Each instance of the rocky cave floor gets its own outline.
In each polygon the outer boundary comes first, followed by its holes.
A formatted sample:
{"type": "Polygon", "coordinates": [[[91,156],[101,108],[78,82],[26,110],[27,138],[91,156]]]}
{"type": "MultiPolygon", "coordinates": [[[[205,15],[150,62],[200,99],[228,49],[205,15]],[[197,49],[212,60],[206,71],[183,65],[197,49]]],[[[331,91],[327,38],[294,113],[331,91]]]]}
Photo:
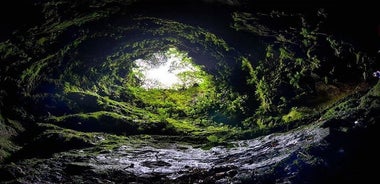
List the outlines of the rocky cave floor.
{"type": "MultiPolygon", "coordinates": [[[[77,149],[58,153],[40,158],[27,158],[1,166],[1,181],[5,183],[325,183],[342,182],[346,183],[371,181],[375,177],[374,170],[368,166],[378,161],[375,150],[377,124],[379,108],[378,90],[379,83],[365,95],[356,94],[344,99],[341,103],[352,102],[342,114],[335,111],[331,117],[317,119],[312,123],[287,132],[268,135],[252,139],[235,141],[205,149],[202,145],[186,142],[186,138],[171,137],[163,136],[141,136],[134,138],[124,138],[135,141],[116,142],[108,141],[108,147],[100,147],[96,146],[83,149],[77,149]],[[367,104],[366,108],[354,105],[372,98],[372,104],[367,104]]],[[[107,141],[107,137],[100,134],[96,137],[98,143],[107,141]]],[[[339,104],[331,108],[335,110],[339,109],[339,104]]]]}

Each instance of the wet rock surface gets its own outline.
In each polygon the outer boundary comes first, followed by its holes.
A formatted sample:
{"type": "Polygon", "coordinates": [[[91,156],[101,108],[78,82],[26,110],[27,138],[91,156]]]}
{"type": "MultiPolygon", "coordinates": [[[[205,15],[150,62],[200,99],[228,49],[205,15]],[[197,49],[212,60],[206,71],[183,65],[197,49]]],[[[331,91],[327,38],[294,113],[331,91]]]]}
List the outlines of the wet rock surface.
{"type": "Polygon", "coordinates": [[[75,150],[69,153],[65,153],[57,154],[52,158],[44,160],[26,160],[21,162],[28,166],[24,168],[21,163],[14,167],[12,172],[7,175],[11,175],[21,182],[27,182],[46,183],[83,181],[92,182],[114,182],[161,183],[159,182],[180,183],[200,183],[217,182],[222,183],[239,182],[247,178],[253,178],[257,175],[263,175],[270,172],[275,165],[288,158],[295,153],[310,146],[320,143],[329,133],[328,128],[321,128],[318,123],[286,133],[282,133],[274,134],[249,140],[244,140],[232,142],[233,147],[217,146],[207,150],[192,145],[180,144],[170,144],[147,146],[123,145],[117,148],[103,153],[93,154],[87,154],[93,150],[89,149],[83,150],[75,150]],[[32,168],[33,175],[28,174],[32,168]],[[89,180],[90,175],[92,179],[89,180]]]}
{"type": "Polygon", "coordinates": [[[293,152],[301,148],[312,144],[319,141],[328,134],[328,130],[320,128],[314,129],[299,129],[291,133],[266,136],[261,138],[234,142],[231,143],[237,147],[228,148],[224,147],[214,147],[209,150],[204,150],[200,148],[195,148],[191,146],[178,145],[174,144],[170,147],[164,148],[144,147],[138,148],[134,148],[130,146],[123,146],[109,153],[101,154],[89,160],[89,164],[98,169],[121,169],[129,172],[141,177],[152,177],[159,174],[170,180],[174,180],[195,172],[207,171],[214,172],[222,178],[233,176],[241,172],[251,172],[258,169],[269,169],[271,165],[277,163],[287,157],[293,152]]]}

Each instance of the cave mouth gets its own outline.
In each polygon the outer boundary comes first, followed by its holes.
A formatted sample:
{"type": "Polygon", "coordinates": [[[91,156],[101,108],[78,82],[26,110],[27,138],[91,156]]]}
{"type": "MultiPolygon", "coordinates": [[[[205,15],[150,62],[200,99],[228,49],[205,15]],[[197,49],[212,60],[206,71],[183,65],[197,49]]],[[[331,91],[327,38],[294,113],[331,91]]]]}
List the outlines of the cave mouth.
{"type": "Polygon", "coordinates": [[[143,88],[147,90],[152,89],[173,89],[177,90],[182,89],[187,89],[190,87],[199,85],[205,81],[204,77],[204,73],[201,66],[194,64],[192,58],[188,56],[188,53],[179,50],[175,47],[171,47],[165,51],[161,51],[153,53],[148,59],[138,59],[134,61],[132,71],[135,77],[138,81],[138,85],[143,88]]]}
{"type": "MultiPolygon", "coordinates": [[[[126,90],[132,101],[133,106],[144,111],[144,117],[140,118],[147,122],[152,122],[149,126],[155,122],[163,124],[167,127],[163,132],[170,134],[174,131],[176,135],[187,135],[192,134],[197,135],[204,134],[211,125],[217,126],[213,119],[213,114],[216,112],[215,105],[221,103],[218,94],[218,84],[215,75],[209,73],[207,66],[198,63],[196,58],[189,57],[189,53],[174,46],[170,46],[160,50],[154,51],[143,57],[133,60],[130,66],[126,86],[126,90]]],[[[137,116],[140,113],[136,112],[137,116]]]]}

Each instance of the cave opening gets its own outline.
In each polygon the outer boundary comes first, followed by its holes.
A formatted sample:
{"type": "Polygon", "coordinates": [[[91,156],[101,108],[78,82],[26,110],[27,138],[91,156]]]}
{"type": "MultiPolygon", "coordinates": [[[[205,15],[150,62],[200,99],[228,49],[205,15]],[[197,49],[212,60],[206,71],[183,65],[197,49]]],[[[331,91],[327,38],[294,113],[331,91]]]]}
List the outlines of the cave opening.
{"type": "Polygon", "coordinates": [[[191,57],[188,57],[186,52],[179,51],[176,47],[171,47],[166,51],[162,52],[157,52],[152,54],[149,59],[138,59],[134,61],[134,66],[132,69],[132,71],[138,80],[141,87],[148,90],[151,89],[186,89],[192,86],[198,85],[204,82],[204,73],[200,66],[194,64],[191,57]]]}

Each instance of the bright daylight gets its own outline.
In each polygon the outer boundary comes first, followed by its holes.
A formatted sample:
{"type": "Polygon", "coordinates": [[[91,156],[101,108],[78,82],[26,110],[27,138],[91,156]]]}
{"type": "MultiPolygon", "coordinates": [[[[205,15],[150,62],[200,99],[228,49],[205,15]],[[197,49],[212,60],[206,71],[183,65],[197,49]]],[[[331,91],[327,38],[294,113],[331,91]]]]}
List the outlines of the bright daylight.
{"type": "Polygon", "coordinates": [[[186,53],[178,51],[177,48],[172,47],[165,52],[158,52],[153,54],[150,59],[145,60],[143,59],[138,59],[134,61],[135,66],[132,71],[135,72],[136,76],[141,82],[141,87],[148,89],[180,89],[187,88],[203,81],[201,78],[197,77],[197,73],[201,71],[199,66],[193,65],[192,59],[188,57],[186,53]]]}

